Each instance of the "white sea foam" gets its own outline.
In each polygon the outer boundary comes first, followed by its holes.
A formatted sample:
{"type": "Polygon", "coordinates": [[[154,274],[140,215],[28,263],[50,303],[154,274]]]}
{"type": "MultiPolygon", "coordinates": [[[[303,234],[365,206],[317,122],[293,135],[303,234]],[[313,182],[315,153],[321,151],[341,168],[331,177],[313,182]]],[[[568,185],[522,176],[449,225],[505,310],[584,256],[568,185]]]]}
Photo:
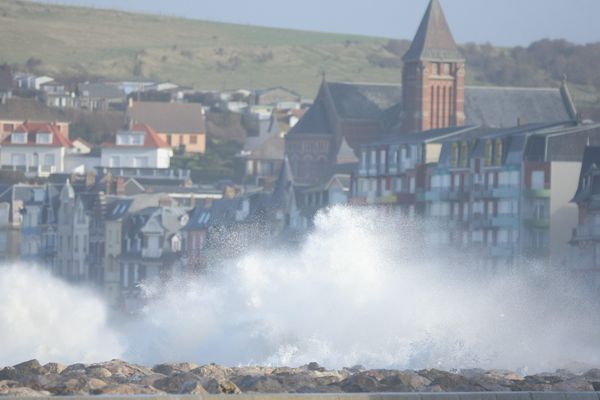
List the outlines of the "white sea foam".
{"type": "Polygon", "coordinates": [[[40,361],[79,362],[86,362],[113,357],[119,357],[124,349],[115,330],[107,325],[107,310],[102,300],[89,290],[74,287],[59,280],[38,268],[18,264],[10,266],[0,267],[0,365],[10,365],[37,357],[40,361]]]}
{"type": "Polygon", "coordinates": [[[340,207],[317,216],[315,229],[298,249],[256,250],[213,270],[208,276],[171,283],[166,289],[147,284],[146,290],[151,300],[140,317],[112,328],[106,323],[103,306],[85,291],[74,289],[34,270],[13,267],[0,272],[0,340],[14,350],[0,353],[0,364],[36,357],[69,361],[118,357],[147,364],[184,360],[198,363],[300,365],[314,360],[331,368],[361,364],[368,367],[423,368],[527,368],[537,371],[561,367],[572,361],[597,364],[600,360],[600,329],[596,317],[598,307],[563,275],[543,268],[522,267],[493,275],[482,273],[477,260],[455,260],[422,244],[417,233],[422,227],[421,223],[397,221],[385,213],[340,207]]]}

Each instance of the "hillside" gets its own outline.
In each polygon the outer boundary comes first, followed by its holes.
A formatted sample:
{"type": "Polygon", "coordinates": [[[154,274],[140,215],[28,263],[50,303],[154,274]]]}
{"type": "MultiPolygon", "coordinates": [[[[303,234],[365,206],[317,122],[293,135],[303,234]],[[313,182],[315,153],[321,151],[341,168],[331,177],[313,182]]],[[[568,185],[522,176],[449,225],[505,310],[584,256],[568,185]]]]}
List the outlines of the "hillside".
{"type": "MultiPolygon", "coordinates": [[[[330,80],[383,82],[399,82],[401,74],[400,55],[409,41],[382,38],[256,27],[116,11],[40,4],[15,0],[0,0],[0,63],[6,63],[62,77],[100,77],[124,79],[151,79],[171,81],[201,89],[255,88],[283,85],[310,97],[315,94],[323,70],[330,80]]],[[[589,69],[600,62],[600,45],[577,46],[561,41],[548,41],[550,45],[536,47],[509,49],[470,44],[461,47],[469,62],[467,80],[469,84],[495,84],[525,86],[557,86],[563,72],[567,72],[577,103],[585,107],[599,107],[600,72],[589,69]],[[558,51],[556,63],[549,62],[547,51],[558,51]]]]}

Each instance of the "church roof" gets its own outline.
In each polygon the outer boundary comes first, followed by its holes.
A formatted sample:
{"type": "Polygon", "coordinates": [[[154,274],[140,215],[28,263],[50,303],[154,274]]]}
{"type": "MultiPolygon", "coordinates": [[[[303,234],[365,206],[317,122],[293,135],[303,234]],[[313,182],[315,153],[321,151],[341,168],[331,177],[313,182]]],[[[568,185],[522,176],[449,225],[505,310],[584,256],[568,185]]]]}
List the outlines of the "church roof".
{"type": "Polygon", "coordinates": [[[401,102],[402,98],[402,91],[400,85],[381,84],[369,83],[355,83],[327,82],[326,84],[337,112],[341,118],[345,118],[371,120],[376,120],[380,119],[385,111],[390,108],[401,102]]]}
{"type": "Polygon", "coordinates": [[[552,122],[559,122],[572,120],[568,107],[559,89],[547,88],[484,87],[483,87],[465,87],[465,113],[467,125],[482,125],[490,127],[510,127],[518,125],[518,118],[521,123],[552,122]]]}
{"type": "Polygon", "coordinates": [[[303,134],[331,134],[333,131],[330,126],[327,116],[327,111],[323,103],[324,99],[317,98],[313,105],[309,109],[289,132],[288,135],[303,134]]]}
{"type": "Polygon", "coordinates": [[[403,57],[403,61],[432,60],[442,60],[455,61],[464,59],[457,47],[440,4],[438,0],[431,0],[409,49],[403,57]]]}

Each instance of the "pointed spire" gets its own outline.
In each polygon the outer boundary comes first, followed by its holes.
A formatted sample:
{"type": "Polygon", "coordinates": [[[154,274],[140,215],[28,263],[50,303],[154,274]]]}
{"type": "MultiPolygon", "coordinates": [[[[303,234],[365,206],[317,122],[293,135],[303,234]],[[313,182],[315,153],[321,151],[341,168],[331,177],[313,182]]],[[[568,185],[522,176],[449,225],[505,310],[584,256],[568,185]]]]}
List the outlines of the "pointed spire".
{"type": "Polygon", "coordinates": [[[284,158],[277,181],[276,180],[274,190],[272,197],[273,207],[281,209],[286,209],[290,207],[294,200],[294,180],[287,155],[284,158]]]}
{"type": "Polygon", "coordinates": [[[409,49],[403,57],[403,61],[431,60],[452,61],[461,61],[464,59],[457,47],[440,4],[438,0],[431,0],[409,49]]]}

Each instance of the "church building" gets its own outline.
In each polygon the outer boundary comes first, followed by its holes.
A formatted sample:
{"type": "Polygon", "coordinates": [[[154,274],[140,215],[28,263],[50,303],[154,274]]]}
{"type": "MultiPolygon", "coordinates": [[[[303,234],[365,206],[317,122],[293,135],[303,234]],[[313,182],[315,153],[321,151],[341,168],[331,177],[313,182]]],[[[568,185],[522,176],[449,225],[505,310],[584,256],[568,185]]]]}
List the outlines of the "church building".
{"type": "Polygon", "coordinates": [[[321,183],[328,180],[339,169],[340,159],[348,161],[348,147],[357,155],[361,146],[379,140],[436,129],[466,126],[475,126],[491,128],[507,128],[526,123],[548,123],[577,120],[577,114],[566,85],[556,88],[530,88],[465,86],[466,62],[455,42],[438,0],[431,0],[410,47],[403,57],[404,64],[401,84],[375,84],[332,82],[323,80],[313,105],[285,137],[285,149],[296,183],[310,185],[321,183]],[[345,156],[340,158],[340,152],[344,152],[345,156]]]}

